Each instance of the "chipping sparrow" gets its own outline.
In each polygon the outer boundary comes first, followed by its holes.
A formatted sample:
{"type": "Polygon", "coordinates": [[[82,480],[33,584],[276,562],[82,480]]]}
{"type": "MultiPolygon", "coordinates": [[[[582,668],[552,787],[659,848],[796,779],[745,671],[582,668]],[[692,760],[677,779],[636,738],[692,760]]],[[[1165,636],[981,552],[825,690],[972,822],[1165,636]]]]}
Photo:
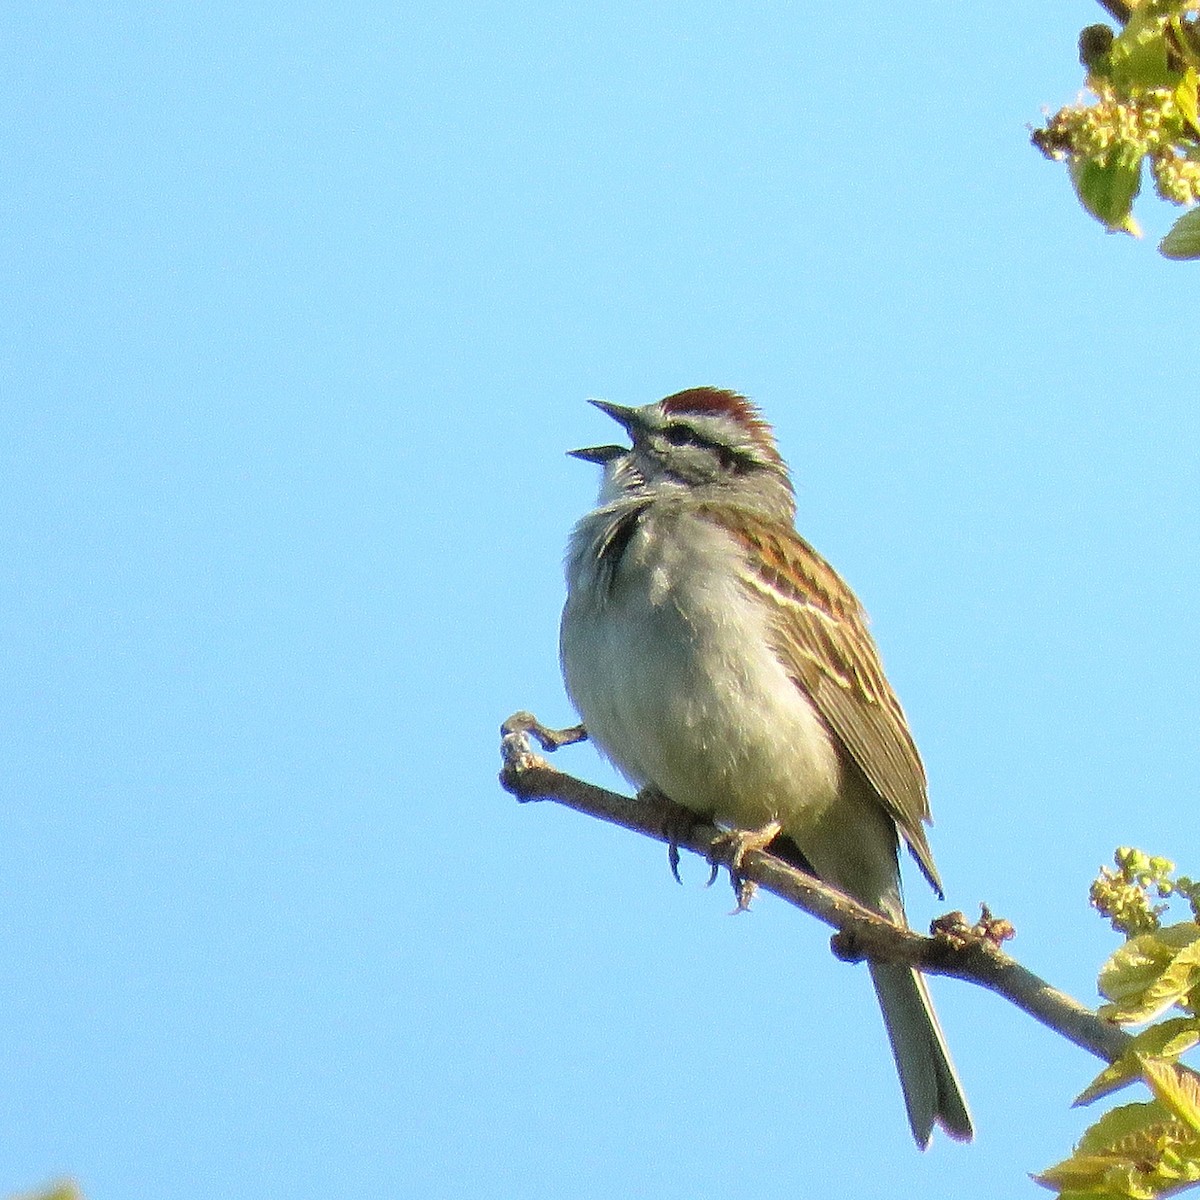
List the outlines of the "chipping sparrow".
{"type": "MultiPolygon", "coordinates": [[[[628,431],[633,448],[606,446],[572,453],[605,466],[599,504],[574,527],[566,558],[568,594],[561,627],[561,657],[566,686],[591,739],[631,781],[734,830],[782,831],[809,870],[891,920],[904,925],[897,856],[902,839],[939,895],[942,890],[923,827],[930,813],[922,763],[855,596],[831,567],[795,532],[793,488],[769,427],[751,402],[734,392],[697,387],[638,409],[592,401],[628,431]]],[[[869,964],[898,1069],[913,1135],[924,1148],[936,1123],[957,1139],[971,1139],[971,1120],[923,979],[905,965],[869,964]]]]}

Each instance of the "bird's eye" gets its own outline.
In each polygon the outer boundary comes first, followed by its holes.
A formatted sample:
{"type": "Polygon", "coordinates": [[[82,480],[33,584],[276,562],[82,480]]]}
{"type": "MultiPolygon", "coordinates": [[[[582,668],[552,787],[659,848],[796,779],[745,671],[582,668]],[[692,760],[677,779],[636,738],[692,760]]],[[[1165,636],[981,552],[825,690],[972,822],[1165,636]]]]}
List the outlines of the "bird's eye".
{"type": "Polygon", "coordinates": [[[685,425],[673,424],[666,427],[663,435],[670,445],[681,446],[693,440],[693,436],[691,432],[685,425]]]}

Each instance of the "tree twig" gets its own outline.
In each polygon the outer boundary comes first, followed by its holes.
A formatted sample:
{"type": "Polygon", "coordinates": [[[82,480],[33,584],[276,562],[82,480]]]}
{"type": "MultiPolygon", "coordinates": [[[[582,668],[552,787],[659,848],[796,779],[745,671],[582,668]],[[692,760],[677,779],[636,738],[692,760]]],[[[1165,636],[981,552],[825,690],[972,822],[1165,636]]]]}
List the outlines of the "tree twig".
{"type": "MultiPolygon", "coordinates": [[[[980,922],[973,925],[959,912],[937,920],[931,937],[897,926],[845,895],[762,850],[746,851],[736,872],[744,880],[759,886],[837,930],[832,943],[835,955],[847,961],[871,960],[909,963],[926,973],[950,976],[982,986],[1002,996],[1052,1030],[1105,1061],[1116,1061],[1131,1042],[1130,1035],[1032,973],[1000,949],[999,944],[1012,930],[985,911],[980,922]]],[[[627,797],[595,786],[559,771],[532,751],[527,737],[533,732],[545,749],[567,743],[523,712],[502,725],[502,786],[521,801],[549,800],[661,842],[676,844],[732,871],[732,849],[716,827],[689,819],[687,812],[660,796],[627,797]]],[[[586,734],[573,728],[569,741],[581,741],[586,734]]]]}
{"type": "Polygon", "coordinates": [[[1132,8],[1122,0],[1098,0],[1099,5],[1123,26],[1127,24],[1132,14],[1132,8]]]}

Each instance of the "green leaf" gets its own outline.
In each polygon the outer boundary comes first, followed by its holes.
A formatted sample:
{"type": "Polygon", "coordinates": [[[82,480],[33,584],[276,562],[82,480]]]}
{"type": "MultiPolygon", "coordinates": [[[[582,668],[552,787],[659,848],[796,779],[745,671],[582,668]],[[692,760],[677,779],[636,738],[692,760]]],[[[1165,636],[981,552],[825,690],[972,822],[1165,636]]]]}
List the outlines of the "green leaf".
{"type": "Polygon", "coordinates": [[[25,1194],[12,1198],[12,1200],[83,1200],[82,1194],[76,1185],[71,1181],[65,1181],[54,1186],[48,1190],[25,1194]]]}
{"type": "Polygon", "coordinates": [[[1122,1106],[1106,1114],[1086,1131],[1072,1156],[1035,1177],[1037,1182],[1067,1194],[1119,1200],[1151,1200],[1190,1174],[1194,1143],[1188,1141],[1189,1130],[1158,1100],[1122,1106]]]}
{"type": "Polygon", "coordinates": [[[1107,1113],[1085,1131],[1076,1150],[1085,1154],[1123,1155],[1143,1144],[1148,1145],[1161,1136],[1165,1128],[1175,1123],[1169,1111],[1158,1101],[1147,1101],[1120,1106],[1107,1113]]]}
{"type": "Polygon", "coordinates": [[[1193,1018],[1179,1017],[1156,1024],[1139,1033],[1122,1056],[1103,1070],[1073,1102],[1075,1106],[1082,1106],[1142,1078],[1142,1055],[1172,1061],[1200,1042],[1200,1022],[1193,1018]]]}
{"type": "Polygon", "coordinates": [[[1197,35],[1199,31],[1194,20],[1188,22],[1181,7],[1181,11],[1172,17],[1170,21],[1170,26],[1174,35],[1176,48],[1184,60],[1194,66],[1200,63],[1200,39],[1197,35]]]}
{"type": "Polygon", "coordinates": [[[1126,1194],[1106,1188],[1102,1190],[1089,1189],[1085,1191],[1073,1190],[1060,1192],[1059,1200],[1127,1200],[1126,1194]]]}
{"type": "Polygon", "coordinates": [[[1051,1189],[1070,1189],[1063,1194],[1075,1194],[1118,1198],[1130,1196],[1130,1191],[1126,1188],[1118,1191],[1110,1185],[1116,1182],[1113,1177],[1120,1169],[1115,1172],[1112,1159],[1102,1155],[1083,1155],[1077,1153],[1070,1158],[1049,1168],[1034,1178],[1036,1182],[1051,1189]]]}
{"type": "Polygon", "coordinates": [[[1200,78],[1196,69],[1189,67],[1174,92],[1174,100],[1182,115],[1193,133],[1200,134],[1200,115],[1198,115],[1198,85],[1200,78]]]}
{"type": "Polygon", "coordinates": [[[1135,7],[1128,21],[1114,42],[1109,54],[1112,79],[1128,89],[1141,88],[1170,87],[1178,78],[1178,73],[1171,70],[1168,64],[1168,52],[1165,37],[1167,22],[1153,12],[1154,5],[1144,3],[1135,7]]]}
{"type": "Polygon", "coordinates": [[[1170,996],[1174,1002],[1182,1003],[1200,981],[1200,931],[1195,939],[1177,953],[1158,981],[1148,991],[1144,1002],[1154,1006],[1165,996],[1170,996]]]}
{"type": "Polygon", "coordinates": [[[1173,1064],[1146,1057],[1142,1063],[1143,1074],[1158,1100],[1180,1121],[1196,1133],[1200,1134],[1200,1079],[1192,1072],[1173,1064]]]}
{"type": "Polygon", "coordinates": [[[1131,939],[1113,954],[1101,970],[1098,982],[1101,993],[1113,1003],[1101,1008],[1101,1014],[1113,1020],[1135,1024],[1151,1020],[1185,997],[1200,979],[1200,927],[1194,922],[1181,922],[1131,939]]]}
{"type": "Polygon", "coordinates": [[[1072,160],[1069,164],[1072,181],[1082,205],[1111,232],[1127,232],[1140,237],[1140,232],[1131,215],[1132,204],[1140,189],[1143,152],[1127,144],[1118,144],[1101,156],[1072,160]]]}
{"type": "Polygon", "coordinates": [[[1200,258],[1200,208],[1194,208],[1181,216],[1160,243],[1159,250],[1167,258],[1178,260],[1188,260],[1200,258]]]}

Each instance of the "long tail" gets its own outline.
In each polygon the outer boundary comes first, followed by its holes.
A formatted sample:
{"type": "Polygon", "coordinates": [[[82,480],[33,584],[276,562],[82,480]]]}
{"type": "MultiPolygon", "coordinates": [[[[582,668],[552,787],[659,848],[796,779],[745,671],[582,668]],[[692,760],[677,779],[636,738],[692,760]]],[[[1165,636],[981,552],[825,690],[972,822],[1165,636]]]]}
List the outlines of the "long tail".
{"type": "Polygon", "coordinates": [[[884,1019],[899,1074],[913,1136],[922,1150],[928,1146],[934,1125],[939,1124],[954,1139],[969,1141],[973,1135],[971,1117],[924,980],[917,972],[903,965],[870,963],[869,967],[884,1019]]]}

